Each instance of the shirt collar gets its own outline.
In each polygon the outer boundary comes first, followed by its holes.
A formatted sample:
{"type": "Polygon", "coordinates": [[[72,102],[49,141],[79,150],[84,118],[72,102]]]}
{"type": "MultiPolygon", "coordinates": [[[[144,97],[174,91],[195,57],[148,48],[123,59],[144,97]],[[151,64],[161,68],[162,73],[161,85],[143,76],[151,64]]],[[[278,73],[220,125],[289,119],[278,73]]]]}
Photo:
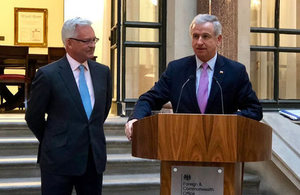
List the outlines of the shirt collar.
{"type": "MultiPolygon", "coordinates": [[[[215,65],[217,57],[217,53],[216,52],[215,56],[208,61],[205,63],[207,63],[209,68],[212,70],[214,70],[215,65]]],[[[203,63],[195,54],[197,68],[196,69],[196,70],[200,68],[200,67],[203,63]]]]}
{"type": "Polygon", "coordinates": [[[83,62],[85,63],[80,63],[73,58],[67,53],[66,56],[69,63],[71,67],[72,71],[73,71],[77,70],[80,65],[84,65],[85,69],[88,71],[89,69],[87,61],[83,62]]]}

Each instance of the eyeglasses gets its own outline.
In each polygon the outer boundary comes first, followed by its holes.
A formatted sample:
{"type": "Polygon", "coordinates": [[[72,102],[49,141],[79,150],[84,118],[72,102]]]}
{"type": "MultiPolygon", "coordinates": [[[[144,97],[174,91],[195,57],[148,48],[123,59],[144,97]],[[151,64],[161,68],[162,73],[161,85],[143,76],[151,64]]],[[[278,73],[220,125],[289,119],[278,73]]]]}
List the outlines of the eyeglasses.
{"type": "Polygon", "coordinates": [[[75,38],[68,38],[79,42],[81,42],[88,45],[93,43],[96,44],[99,40],[99,38],[95,38],[90,40],[83,40],[75,38]]]}

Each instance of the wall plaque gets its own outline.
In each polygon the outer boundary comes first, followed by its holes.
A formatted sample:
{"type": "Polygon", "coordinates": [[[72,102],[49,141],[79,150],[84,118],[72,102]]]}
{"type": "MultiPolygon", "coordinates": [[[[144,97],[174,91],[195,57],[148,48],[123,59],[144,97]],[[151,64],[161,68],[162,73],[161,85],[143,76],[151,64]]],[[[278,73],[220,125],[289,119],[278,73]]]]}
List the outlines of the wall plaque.
{"type": "Polygon", "coordinates": [[[188,166],[172,166],[171,181],[171,195],[223,195],[224,183],[224,167],[210,167],[188,166]]]}

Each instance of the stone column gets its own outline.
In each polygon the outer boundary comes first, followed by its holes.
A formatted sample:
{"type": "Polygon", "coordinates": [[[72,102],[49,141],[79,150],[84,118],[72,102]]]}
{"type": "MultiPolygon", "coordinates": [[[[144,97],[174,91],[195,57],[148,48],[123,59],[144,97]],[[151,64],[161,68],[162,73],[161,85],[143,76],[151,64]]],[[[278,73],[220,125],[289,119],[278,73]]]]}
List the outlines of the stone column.
{"type": "Polygon", "coordinates": [[[197,9],[198,7],[198,13],[203,13],[201,14],[207,13],[208,15],[211,10],[211,14],[216,15],[222,24],[223,30],[222,32],[223,38],[222,44],[219,49],[219,53],[231,59],[236,60],[237,60],[238,36],[238,0],[198,0],[197,9]]]}

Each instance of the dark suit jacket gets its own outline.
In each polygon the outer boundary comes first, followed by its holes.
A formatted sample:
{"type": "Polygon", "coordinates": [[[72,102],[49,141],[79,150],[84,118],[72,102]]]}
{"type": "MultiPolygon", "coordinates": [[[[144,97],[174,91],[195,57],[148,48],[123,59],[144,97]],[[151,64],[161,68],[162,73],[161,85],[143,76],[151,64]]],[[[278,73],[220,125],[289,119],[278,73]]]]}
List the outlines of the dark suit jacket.
{"type": "Polygon", "coordinates": [[[88,156],[89,146],[91,146],[96,167],[98,173],[102,173],[105,169],[106,161],[106,145],[103,127],[103,124],[108,115],[111,104],[111,78],[109,68],[94,61],[88,60],[88,63],[94,89],[95,102],[91,116],[88,121],[81,99],[79,91],[71,69],[66,57],[63,58],[53,63],[39,69],[32,84],[31,93],[25,118],[27,122],[28,126],[40,142],[39,153],[39,160],[41,169],[51,173],[66,175],[80,175],[85,173],[88,156]],[[45,114],[47,114],[47,118],[45,120],[45,114]]]}
{"type": "MultiPolygon", "coordinates": [[[[151,110],[160,110],[163,104],[169,101],[171,101],[174,113],[179,103],[178,113],[200,113],[200,110],[198,106],[196,94],[196,61],[195,56],[189,56],[184,58],[170,62],[166,70],[154,87],[140,97],[129,120],[134,118],[139,119],[151,115],[151,110]],[[183,89],[180,104],[179,99],[181,88],[188,78],[193,78],[187,83],[183,89]]],[[[226,114],[237,114],[257,120],[261,120],[262,116],[262,108],[251,85],[244,65],[226,58],[218,54],[215,66],[211,89],[205,113],[208,114],[222,114],[222,104],[221,91],[216,82],[215,79],[220,83],[223,92],[224,112],[226,114]]]]}

